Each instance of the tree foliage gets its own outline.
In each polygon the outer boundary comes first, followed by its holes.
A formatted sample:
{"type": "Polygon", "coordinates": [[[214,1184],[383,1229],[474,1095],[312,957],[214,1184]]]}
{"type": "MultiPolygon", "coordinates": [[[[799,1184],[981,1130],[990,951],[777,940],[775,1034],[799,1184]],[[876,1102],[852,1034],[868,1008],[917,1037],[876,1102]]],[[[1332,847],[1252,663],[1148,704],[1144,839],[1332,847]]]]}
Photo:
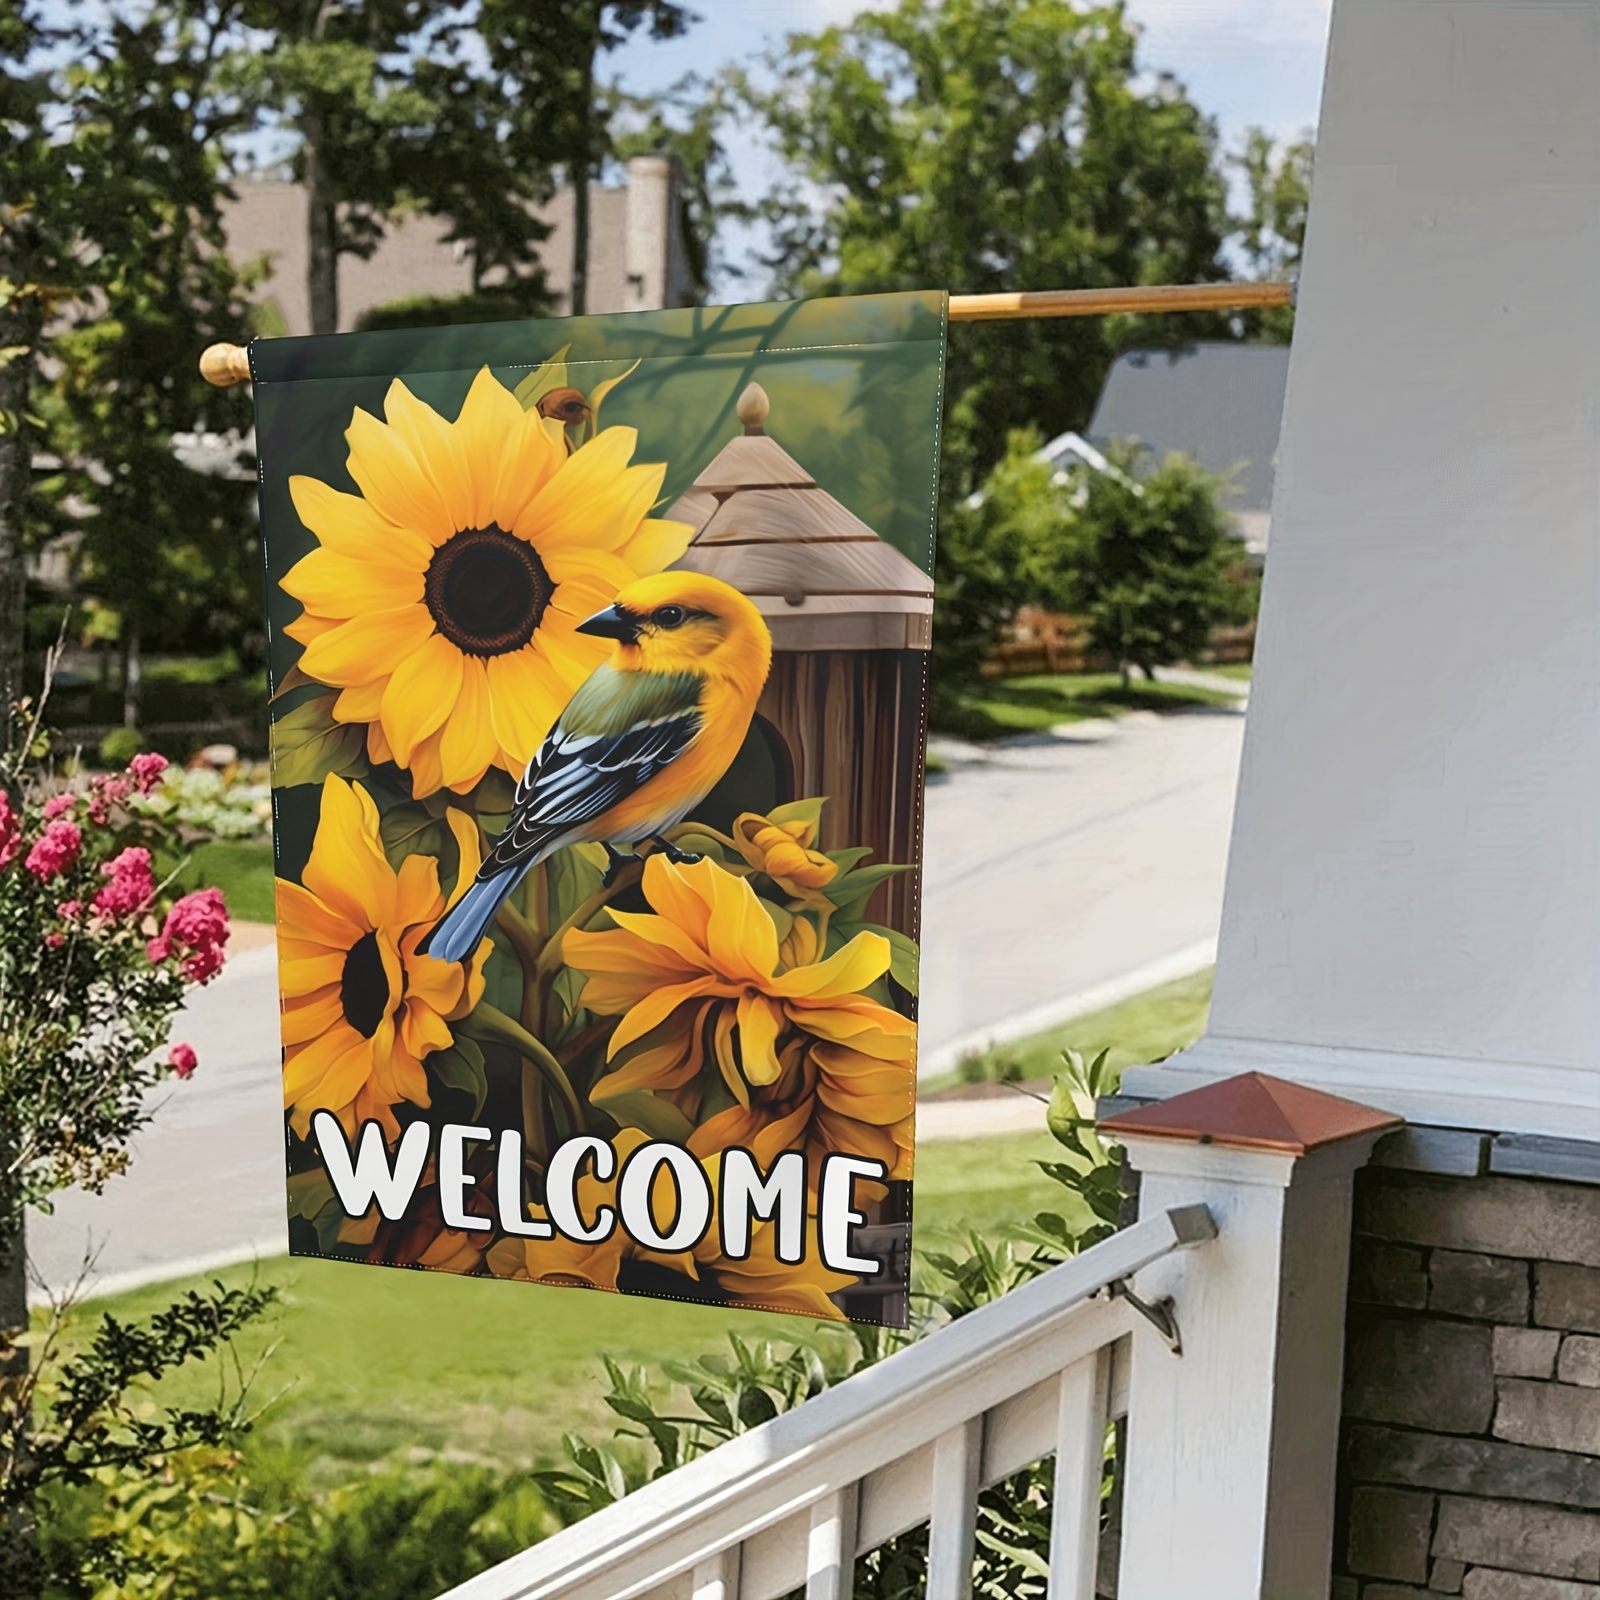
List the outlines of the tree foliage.
{"type": "MultiPolygon", "coordinates": [[[[1247,209],[1235,219],[1234,243],[1251,277],[1263,280],[1297,279],[1305,238],[1314,150],[1311,134],[1287,143],[1278,142],[1260,128],[1248,129],[1240,149],[1230,157],[1229,165],[1244,184],[1247,209]]],[[[1249,314],[1245,320],[1248,334],[1266,342],[1288,343],[1293,331],[1293,308],[1278,308],[1249,314]]]]}
{"type": "Polygon", "coordinates": [[[1111,453],[1117,473],[1087,472],[1082,477],[1083,499],[1075,514],[1071,573],[1067,585],[1073,608],[1088,621],[1092,646],[1118,663],[1126,682],[1132,667],[1153,678],[1155,668],[1197,658],[1208,643],[1213,628],[1236,617],[1240,588],[1233,575],[1240,557],[1221,503],[1222,481],[1186,456],[1171,454],[1152,470],[1139,471],[1138,452],[1124,448],[1111,453]]]}
{"type": "MultiPolygon", "coordinates": [[[[1172,77],[1148,75],[1138,58],[1137,34],[1119,6],[1087,6],[1068,0],[903,0],[817,33],[792,36],[770,64],[771,85],[745,82],[746,101],[766,123],[795,181],[767,210],[775,227],[774,263],[782,289],[811,292],[864,292],[931,287],[976,292],[1219,280],[1229,275],[1220,253],[1228,221],[1215,128],[1172,77]]],[[[1050,434],[1086,423],[1112,356],[1134,339],[1159,343],[1228,326],[1190,317],[1180,328],[1119,318],[1008,322],[960,329],[951,342],[945,451],[951,491],[965,495],[1001,454],[1009,430],[1034,424],[1050,434]]]]}

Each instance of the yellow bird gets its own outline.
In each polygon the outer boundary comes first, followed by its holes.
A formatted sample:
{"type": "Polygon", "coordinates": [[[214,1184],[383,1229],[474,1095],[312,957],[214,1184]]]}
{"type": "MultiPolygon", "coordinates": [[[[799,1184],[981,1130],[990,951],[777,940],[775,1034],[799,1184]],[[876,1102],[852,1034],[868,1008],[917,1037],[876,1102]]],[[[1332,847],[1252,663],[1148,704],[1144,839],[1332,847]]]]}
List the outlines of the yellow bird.
{"type": "Polygon", "coordinates": [[[638,580],[621,590],[614,604],[581,623],[577,631],[616,640],[613,656],[580,686],[529,765],[517,788],[510,823],[480,868],[475,883],[429,934],[422,951],[449,962],[469,957],[505,900],[530,868],[571,843],[600,842],[608,849],[612,873],[625,858],[615,847],[651,842],[675,855],[663,834],[690,814],[728,769],[745,738],[771,663],[771,636],[759,611],[746,597],[719,579],[688,572],[666,572],[638,580]]]}

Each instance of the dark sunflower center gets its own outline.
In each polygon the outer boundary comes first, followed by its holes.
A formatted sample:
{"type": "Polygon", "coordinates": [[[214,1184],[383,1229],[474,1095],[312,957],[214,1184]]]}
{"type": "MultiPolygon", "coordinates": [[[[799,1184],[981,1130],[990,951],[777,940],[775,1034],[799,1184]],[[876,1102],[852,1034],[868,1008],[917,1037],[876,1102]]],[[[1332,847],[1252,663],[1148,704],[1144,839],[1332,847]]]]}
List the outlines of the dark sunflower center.
{"type": "Polygon", "coordinates": [[[555,588],[534,548],[493,524],[484,528],[460,530],[435,552],[425,576],[425,602],[441,634],[464,653],[486,658],[519,650],[531,640],[555,588]]]}
{"type": "Polygon", "coordinates": [[[390,1004],[389,985],[379,950],[376,934],[369,931],[346,954],[341,981],[341,1002],[346,1021],[367,1039],[374,1035],[390,1004]]]}

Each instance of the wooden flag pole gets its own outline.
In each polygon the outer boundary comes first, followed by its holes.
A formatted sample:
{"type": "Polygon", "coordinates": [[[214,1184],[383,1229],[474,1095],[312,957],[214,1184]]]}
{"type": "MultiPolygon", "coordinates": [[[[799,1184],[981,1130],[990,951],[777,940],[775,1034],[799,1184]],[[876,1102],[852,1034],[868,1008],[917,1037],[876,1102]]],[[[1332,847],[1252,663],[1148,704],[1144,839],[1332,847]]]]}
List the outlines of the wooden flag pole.
{"type": "MultiPolygon", "coordinates": [[[[1281,282],[1146,286],[1099,290],[1030,291],[979,295],[952,295],[949,300],[949,321],[956,323],[1117,314],[1135,314],[1279,308],[1293,303],[1293,285],[1281,282]]],[[[248,352],[243,346],[221,343],[208,347],[200,356],[200,374],[215,387],[231,387],[250,378],[248,352]]]]}

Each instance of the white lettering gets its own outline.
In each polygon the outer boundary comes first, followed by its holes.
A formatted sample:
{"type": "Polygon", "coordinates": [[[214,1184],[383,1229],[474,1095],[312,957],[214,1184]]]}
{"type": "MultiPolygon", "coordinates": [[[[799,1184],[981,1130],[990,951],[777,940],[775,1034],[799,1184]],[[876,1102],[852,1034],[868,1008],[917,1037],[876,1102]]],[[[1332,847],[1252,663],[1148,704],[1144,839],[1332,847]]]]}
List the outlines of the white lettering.
{"type": "Polygon", "coordinates": [[[855,1181],[860,1177],[883,1181],[889,1170],[883,1162],[831,1154],[823,1160],[819,1197],[819,1241],[823,1263],[829,1270],[875,1276],[883,1268],[879,1259],[853,1256],[849,1253],[850,1228],[865,1224],[865,1216],[853,1209],[855,1181]]]}
{"type": "Polygon", "coordinates": [[[561,1143],[552,1156],[546,1175],[546,1206],[557,1230],[564,1236],[582,1243],[598,1243],[608,1238],[615,1227],[616,1213],[608,1206],[598,1206],[593,1224],[587,1223],[579,1209],[576,1196],[576,1183],[585,1160],[590,1159],[595,1179],[605,1183],[614,1175],[616,1167],[615,1151],[608,1142],[593,1136],[582,1136],[561,1143]]]}
{"type": "Polygon", "coordinates": [[[752,1217],[771,1222],[776,1214],[776,1260],[787,1265],[799,1264],[804,1258],[806,1206],[805,1157],[799,1152],[787,1152],[777,1157],[764,1180],[754,1156],[746,1149],[735,1147],[725,1151],[721,1162],[720,1209],[723,1255],[739,1262],[749,1257],[752,1217]]]}
{"type": "Polygon", "coordinates": [[[363,1217],[376,1199],[381,1215],[390,1222],[401,1220],[411,1202],[427,1161],[430,1129],[420,1120],[407,1127],[397,1149],[393,1171],[388,1166],[381,1127],[374,1121],[366,1122],[360,1130],[354,1162],[337,1117],[323,1109],[312,1116],[312,1127],[321,1150],[324,1166],[343,1210],[351,1217],[363,1217]]]}
{"type": "Polygon", "coordinates": [[[625,1163],[619,1187],[619,1203],[624,1229],[634,1240],[652,1249],[675,1253],[690,1249],[703,1238],[712,1220],[713,1200],[710,1183],[697,1159],[687,1150],[675,1144],[661,1142],[642,1145],[625,1163]],[[670,1169],[675,1189],[675,1215],[665,1231],[656,1228],[652,1199],[656,1178],[663,1168],[670,1169]]]}
{"type": "Polygon", "coordinates": [[[500,1135],[497,1165],[497,1204],[503,1229],[508,1235],[546,1240],[554,1237],[554,1229],[549,1222],[528,1219],[523,1210],[521,1176],[523,1161],[523,1142],[520,1134],[513,1130],[505,1130],[500,1135]]]}
{"type": "Polygon", "coordinates": [[[465,1145],[468,1140],[485,1141],[492,1137],[489,1129],[446,1123],[440,1131],[438,1160],[440,1202],[444,1221],[447,1227],[468,1231],[492,1231],[493,1225],[489,1219],[472,1215],[465,1210],[464,1192],[475,1180],[464,1169],[465,1145]]]}

